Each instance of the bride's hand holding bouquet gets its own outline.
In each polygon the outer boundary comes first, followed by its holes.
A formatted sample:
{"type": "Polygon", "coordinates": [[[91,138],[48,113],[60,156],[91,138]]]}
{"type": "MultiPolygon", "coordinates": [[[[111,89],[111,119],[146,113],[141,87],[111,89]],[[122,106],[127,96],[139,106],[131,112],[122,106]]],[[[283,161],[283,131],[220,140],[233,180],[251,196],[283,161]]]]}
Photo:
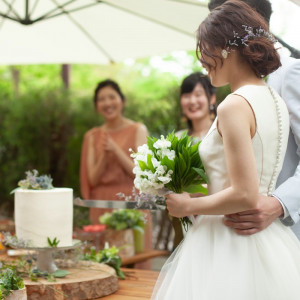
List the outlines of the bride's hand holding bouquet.
{"type": "Polygon", "coordinates": [[[192,199],[189,193],[185,192],[184,192],[180,194],[174,193],[172,193],[165,195],[167,208],[169,212],[170,215],[178,218],[182,218],[186,216],[190,215],[189,210],[189,209],[191,202],[190,202],[192,199]]]}
{"type": "MultiPolygon", "coordinates": [[[[170,133],[166,138],[162,135],[160,139],[153,137],[147,137],[147,144],[138,147],[138,152],[130,154],[134,159],[135,165],[133,172],[136,176],[134,180],[135,187],[141,192],[155,196],[163,196],[171,193],[177,193],[167,196],[171,199],[176,199],[178,203],[182,200],[189,197],[189,193],[206,193],[206,188],[201,185],[207,183],[207,179],[201,159],[199,155],[198,149],[200,142],[193,144],[192,138],[185,133],[182,137],[178,138],[174,133],[170,133]]],[[[175,201],[174,205],[170,204],[171,214],[176,216],[180,216],[185,227],[191,222],[184,214],[185,210],[181,212],[175,208],[175,201]]],[[[185,205],[185,201],[182,201],[181,207],[185,205]]]]}

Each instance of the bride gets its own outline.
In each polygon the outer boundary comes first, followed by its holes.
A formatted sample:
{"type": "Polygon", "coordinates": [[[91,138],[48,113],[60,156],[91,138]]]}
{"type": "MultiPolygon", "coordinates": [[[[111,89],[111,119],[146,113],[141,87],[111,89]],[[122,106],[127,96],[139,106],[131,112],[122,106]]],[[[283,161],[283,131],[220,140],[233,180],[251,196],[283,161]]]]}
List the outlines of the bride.
{"type": "Polygon", "coordinates": [[[209,178],[208,196],[193,198],[187,193],[168,195],[166,201],[170,214],[177,217],[197,215],[183,242],[179,245],[163,267],[153,292],[152,299],[164,300],[298,300],[300,292],[300,243],[289,228],[276,221],[263,231],[250,236],[240,236],[222,223],[224,215],[255,208],[259,193],[266,195],[271,194],[282,166],[287,144],[289,125],[288,113],[284,103],[277,93],[266,85],[262,78],[280,67],[280,60],[274,45],[275,40],[268,31],[264,20],[244,2],[232,0],[225,3],[211,12],[199,27],[197,48],[201,53],[200,61],[207,70],[213,85],[218,87],[229,83],[232,93],[219,105],[216,119],[200,146],[199,152],[209,178]]]}

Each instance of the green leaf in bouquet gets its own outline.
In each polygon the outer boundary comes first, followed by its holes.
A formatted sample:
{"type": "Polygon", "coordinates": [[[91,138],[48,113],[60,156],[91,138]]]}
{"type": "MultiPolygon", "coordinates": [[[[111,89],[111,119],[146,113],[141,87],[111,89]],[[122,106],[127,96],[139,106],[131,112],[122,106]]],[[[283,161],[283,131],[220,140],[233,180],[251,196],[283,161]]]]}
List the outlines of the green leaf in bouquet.
{"type": "Polygon", "coordinates": [[[168,140],[172,143],[174,141],[178,141],[178,137],[175,135],[175,131],[174,130],[168,134],[166,138],[168,140]]]}
{"type": "Polygon", "coordinates": [[[187,232],[188,229],[191,224],[192,226],[192,223],[190,219],[188,219],[190,218],[186,216],[186,217],[179,218],[179,219],[182,224],[182,227],[183,225],[185,231],[187,232]]]}
{"type": "Polygon", "coordinates": [[[186,169],[184,175],[183,173],[183,178],[186,178],[190,172],[191,166],[191,161],[192,160],[188,159],[184,162],[186,162],[186,169]]]}
{"type": "Polygon", "coordinates": [[[198,149],[199,149],[200,142],[196,142],[198,143],[192,145],[190,148],[190,153],[192,154],[197,153],[199,155],[198,149]]]}
{"type": "Polygon", "coordinates": [[[177,151],[178,143],[178,138],[176,137],[174,137],[171,142],[171,148],[176,152],[177,151]]]}
{"type": "Polygon", "coordinates": [[[142,171],[149,169],[148,168],[147,164],[143,161],[139,160],[138,159],[138,163],[142,171]]]}
{"type": "Polygon", "coordinates": [[[176,187],[181,187],[181,178],[179,174],[179,158],[177,157],[175,157],[174,162],[174,171],[172,175],[172,180],[166,187],[172,191],[176,192],[176,187]],[[171,189],[169,188],[172,187],[171,189]]]}
{"type": "Polygon", "coordinates": [[[200,158],[199,157],[198,153],[197,155],[193,155],[191,158],[191,167],[192,167],[191,170],[195,171],[192,168],[203,169],[203,166],[200,158]]]}
{"type": "Polygon", "coordinates": [[[185,177],[181,179],[182,183],[183,188],[184,187],[188,186],[194,182],[195,178],[195,171],[194,173],[193,169],[190,169],[188,173],[185,177]]]}
{"type": "Polygon", "coordinates": [[[186,170],[186,166],[187,168],[185,160],[182,154],[180,152],[179,154],[179,176],[182,178],[186,170]]]}
{"type": "Polygon", "coordinates": [[[201,176],[200,177],[207,183],[208,182],[208,178],[206,174],[203,169],[201,169],[193,167],[193,170],[196,171],[197,174],[201,176]]]}
{"type": "Polygon", "coordinates": [[[168,170],[174,170],[175,162],[172,160],[171,160],[166,156],[161,160],[161,164],[167,167],[168,170]]]}
{"type": "Polygon", "coordinates": [[[190,155],[191,160],[195,161],[195,163],[201,163],[201,160],[198,150],[194,151],[190,151],[189,157],[190,155]]]}
{"type": "Polygon", "coordinates": [[[185,161],[189,160],[189,148],[187,146],[183,145],[181,154],[185,161]]]}
{"type": "Polygon", "coordinates": [[[191,194],[197,193],[201,193],[205,195],[207,195],[207,188],[203,187],[201,184],[198,184],[194,185],[190,185],[184,188],[184,191],[191,194]]]}
{"type": "Polygon", "coordinates": [[[148,169],[150,169],[154,174],[155,170],[155,169],[152,162],[152,156],[153,155],[149,154],[147,156],[147,161],[148,169]]]}
{"type": "Polygon", "coordinates": [[[182,175],[183,179],[187,175],[190,169],[191,163],[191,161],[188,148],[184,147],[182,149],[182,159],[184,160],[185,168],[185,169],[182,175]]]}
{"type": "Polygon", "coordinates": [[[191,144],[191,138],[187,135],[185,135],[183,139],[181,141],[182,148],[184,146],[188,146],[188,148],[191,144]]]}
{"type": "Polygon", "coordinates": [[[176,150],[175,150],[177,155],[182,152],[182,147],[184,143],[182,139],[180,139],[177,144],[176,150]]]}
{"type": "Polygon", "coordinates": [[[148,135],[147,140],[147,144],[149,149],[155,153],[156,153],[156,150],[153,145],[157,140],[157,138],[153,137],[149,137],[148,135]]]}

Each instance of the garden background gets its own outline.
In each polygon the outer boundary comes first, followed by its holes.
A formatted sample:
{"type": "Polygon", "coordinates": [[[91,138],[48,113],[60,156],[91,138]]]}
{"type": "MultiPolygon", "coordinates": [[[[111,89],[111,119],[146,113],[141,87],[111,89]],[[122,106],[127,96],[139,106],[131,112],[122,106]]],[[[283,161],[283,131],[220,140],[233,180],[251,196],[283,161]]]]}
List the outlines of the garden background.
{"type": "MultiPolygon", "coordinates": [[[[80,196],[79,185],[79,168],[81,144],[84,133],[93,126],[98,126],[103,122],[94,109],[92,101],[94,87],[99,81],[106,78],[112,78],[119,83],[127,98],[125,116],[144,123],[148,128],[150,135],[158,136],[184,127],[179,107],[179,86],[184,76],[202,69],[195,56],[195,51],[178,51],[168,55],[136,60],[128,59],[122,63],[106,65],[71,65],[70,87],[66,89],[61,75],[62,65],[48,65],[0,66],[0,217],[7,214],[12,216],[13,208],[13,197],[10,193],[17,185],[18,181],[26,176],[24,171],[35,168],[42,174],[51,174],[55,187],[66,186],[74,189],[74,196],[80,196]]],[[[299,0],[271,0],[273,12],[270,25],[271,31],[295,48],[300,49],[299,28],[295,25],[299,20],[299,0]]],[[[222,100],[230,90],[226,87],[218,90],[218,103],[222,100]]],[[[206,4],[209,0],[199,0],[206,4]]]]}
{"type": "MultiPolygon", "coordinates": [[[[84,133],[92,127],[101,125],[103,121],[96,112],[93,105],[93,92],[96,85],[99,81],[108,78],[116,80],[120,85],[127,99],[124,115],[147,126],[150,135],[158,136],[184,127],[179,104],[179,87],[184,76],[194,71],[201,71],[202,67],[198,63],[193,50],[189,53],[183,52],[160,57],[136,60],[128,60],[122,63],[104,66],[94,65],[72,65],[70,75],[70,87],[66,88],[61,76],[62,65],[50,65],[4,66],[0,67],[0,185],[1,215],[12,216],[13,208],[13,196],[9,193],[16,187],[19,180],[25,178],[25,170],[37,169],[40,174],[51,174],[54,186],[59,187],[63,186],[73,188],[75,196],[80,196],[79,179],[79,170],[81,146],[84,133]],[[168,71],[164,71],[164,65],[168,65],[168,71]]],[[[219,91],[218,99],[222,100],[227,92],[227,88],[219,91]]]]}

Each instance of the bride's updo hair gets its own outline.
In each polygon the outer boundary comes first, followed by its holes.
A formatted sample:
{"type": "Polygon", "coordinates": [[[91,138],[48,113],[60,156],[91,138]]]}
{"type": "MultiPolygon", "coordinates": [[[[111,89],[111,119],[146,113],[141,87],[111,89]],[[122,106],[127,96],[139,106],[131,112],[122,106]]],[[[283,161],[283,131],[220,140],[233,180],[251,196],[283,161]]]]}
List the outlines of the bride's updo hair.
{"type": "Polygon", "coordinates": [[[272,35],[268,32],[268,26],[265,20],[254,10],[248,5],[242,1],[236,0],[231,0],[214,9],[200,25],[197,31],[197,56],[201,63],[211,69],[215,69],[218,59],[223,65],[223,60],[226,53],[230,56],[230,51],[238,51],[241,57],[247,62],[258,77],[264,77],[276,70],[281,66],[279,54],[274,46],[275,40],[272,35]],[[207,62],[204,57],[212,58],[214,64],[207,62]],[[222,49],[225,52],[223,58],[221,53],[222,49]]]}

